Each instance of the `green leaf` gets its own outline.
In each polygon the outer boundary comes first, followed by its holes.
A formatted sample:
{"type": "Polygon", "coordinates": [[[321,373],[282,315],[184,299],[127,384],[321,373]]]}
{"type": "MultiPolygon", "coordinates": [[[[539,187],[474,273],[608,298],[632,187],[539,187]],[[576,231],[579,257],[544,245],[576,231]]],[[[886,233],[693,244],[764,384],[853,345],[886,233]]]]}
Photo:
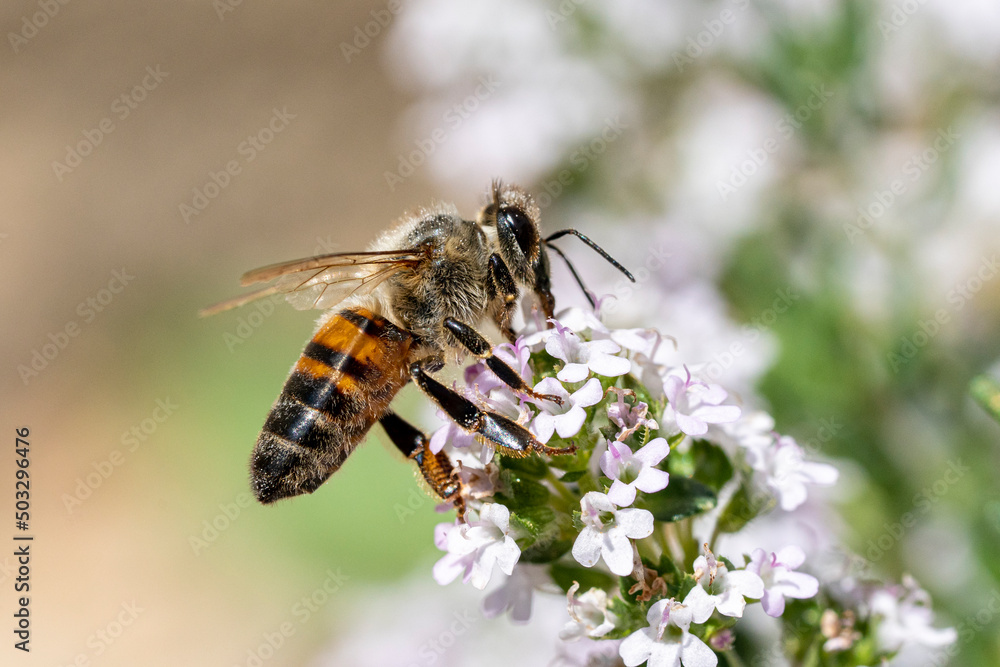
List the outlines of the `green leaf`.
{"type": "Polygon", "coordinates": [[[513,511],[522,511],[526,508],[543,506],[548,504],[550,493],[549,489],[539,482],[521,477],[513,471],[502,469],[500,477],[500,487],[504,492],[496,494],[497,498],[513,511]]]}
{"type": "Polygon", "coordinates": [[[571,483],[579,481],[583,476],[587,474],[587,470],[575,470],[577,471],[568,472],[563,475],[560,479],[561,482],[566,483],[571,483]]]}
{"type": "Polygon", "coordinates": [[[776,504],[774,497],[765,493],[754,493],[751,489],[749,480],[744,479],[740,486],[720,515],[718,521],[716,530],[720,533],[733,533],[738,532],[754,518],[770,511],[776,504]]]}
{"type": "Polygon", "coordinates": [[[591,588],[596,588],[609,591],[615,584],[616,577],[600,570],[582,567],[577,564],[553,563],[550,569],[550,573],[554,581],[564,592],[569,590],[575,580],[580,583],[580,592],[585,592],[591,588]]]}
{"type": "Polygon", "coordinates": [[[536,479],[541,479],[545,477],[548,469],[545,460],[539,456],[515,457],[497,455],[497,463],[501,468],[518,473],[518,476],[536,479]]]}
{"type": "Polygon", "coordinates": [[[975,377],[971,382],[969,389],[970,393],[977,402],[996,420],[1000,423],[1000,383],[993,379],[984,375],[975,377]]]}
{"type": "Polygon", "coordinates": [[[732,478],[734,472],[733,467],[727,455],[720,447],[703,440],[695,440],[691,449],[695,470],[692,478],[702,482],[717,492],[732,478]]]}
{"type": "Polygon", "coordinates": [[[642,499],[643,506],[650,511],[657,520],[671,523],[710,510],[716,506],[717,497],[714,491],[704,484],[691,478],[671,475],[668,485],[665,489],[653,494],[645,494],[642,499]]]}

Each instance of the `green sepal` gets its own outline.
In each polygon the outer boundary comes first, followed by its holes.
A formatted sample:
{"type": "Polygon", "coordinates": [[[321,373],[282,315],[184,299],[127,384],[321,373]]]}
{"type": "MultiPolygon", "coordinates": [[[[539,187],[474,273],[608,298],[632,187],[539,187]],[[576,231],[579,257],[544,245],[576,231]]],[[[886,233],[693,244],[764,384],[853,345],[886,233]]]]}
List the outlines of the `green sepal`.
{"type": "Polygon", "coordinates": [[[699,481],[686,477],[671,475],[668,486],[661,491],[650,494],[642,494],[641,505],[652,513],[656,520],[671,523],[713,509],[717,502],[717,496],[713,490],[699,481]]]}

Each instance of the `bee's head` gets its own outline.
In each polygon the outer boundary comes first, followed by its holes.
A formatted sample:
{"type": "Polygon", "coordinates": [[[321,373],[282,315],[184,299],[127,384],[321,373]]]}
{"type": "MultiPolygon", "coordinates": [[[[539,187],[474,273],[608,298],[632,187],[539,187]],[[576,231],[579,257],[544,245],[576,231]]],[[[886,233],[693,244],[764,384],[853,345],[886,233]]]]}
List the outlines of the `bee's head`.
{"type": "Polygon", "coordinates": [[[506,185],[496,180],[491,187],[491,202],[481,210],[479,224],[485,226],[495,226],[498,242],[500,255],[516,280],[525,285],[533,285],[535,281],[535,266],[541,254],[541,239],[538,224],[540,212],[538,207],[527,193],[516,186],[506,185]]]}

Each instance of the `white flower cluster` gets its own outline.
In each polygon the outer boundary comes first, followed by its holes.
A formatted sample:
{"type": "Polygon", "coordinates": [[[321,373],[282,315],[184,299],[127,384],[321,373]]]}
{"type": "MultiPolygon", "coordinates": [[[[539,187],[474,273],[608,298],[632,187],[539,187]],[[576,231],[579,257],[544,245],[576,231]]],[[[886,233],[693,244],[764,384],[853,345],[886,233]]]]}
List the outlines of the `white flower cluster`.
{"type": "MultiPolygon", "coordinates": [[[[563,483],[561,470],[550,469],[544,480],[553,496],[579,504],[575,535],[569,554],[578,567],[593,568],[601,562],[613,575],[636,578],[638,588],[650,587],[638,545],[657,542],[671,529],[637,501],[668,489],[671,478],[664,465],[673,447],[684,447],[685,439],[699,438],[720,447],[763,491],[775,495],[782,510],[791,510],[805,501],[810,484],[832,484],[838,475],[831,465],[805,461],[802,449],[790,438],[774,433],[771,417],[733,406],[725,389],[703,380],[686,367],[672,368],[652,362],[660,334],[641,330],[610,331],[594,315],[573,309],[563,313],[550,329],[541,328],[495,350],[539,393],[561,396],[562,405],[515,394],[480,363],[466,372],[464,394],[485,408],[499,412],[523,424],[543,443],[555,437],[593,442],[587,471],[593,475],[599,489],[563,483]],[[649,394],[653,405],[641,401],[634,391],[620,387],[626,374],[649,394]],[[531,355],[549,364],[550,373],[536,381],[531,355]],[[606,437],[587,424],[596,421],[607,424],[606,437]]],[[[805,552],[793,545],[775,553],[756,548],[742,568],[716,558],[706,543],[703,554],[684,568],[694,585],[681,600],[663,597],[647,608],[648,627],[633,630],[618,646],[625,664],[708,666],[717,664],[716,652],[690,629],[707,622],[716,612],[722,617],[741,618],[748,600],[760,601],[767,615],[781,616],[787,598],[804,599],[816,596],[820,585],[814,576],[795,571],[806,562],[805,552]]],[[[552,579],[540,565],[518,564],[522,551],[517,542],[529,536],[519,533],[509,508],[496,500],[499,465],[488,445],[448,422],[431,437],[433,450],[461,455],[460,472],[469,509],[463,522],[439,524],[434,541],[446,554],[434,567],[435,580],[444,585],[459,577],[479,589],[487,588],[496,566],[509,578],[486,599],[485,612],[492,616],[507,610],[521,623],[529,619],[533,591],[552,587],[552,579]]],[[[567,590],[569,618],[562,639],[600,638],[623,629],[606,590],[593,586],[578,596],[579,582],[567,590]]],[[[711,636],[714,648],[725,648],[728,627],[711,636]]],[[[648,599],[658,590],[653,582],[648,599]]]]}

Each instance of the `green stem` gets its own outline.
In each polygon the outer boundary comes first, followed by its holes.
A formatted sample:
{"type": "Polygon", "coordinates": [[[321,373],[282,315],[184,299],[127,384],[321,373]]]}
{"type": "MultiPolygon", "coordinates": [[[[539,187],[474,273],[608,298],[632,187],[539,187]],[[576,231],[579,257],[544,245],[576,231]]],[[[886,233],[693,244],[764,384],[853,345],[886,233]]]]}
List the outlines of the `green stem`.
{"type": "Polygon", "coordinates": [[[547,469],[545,478],[553,487],[562,499],[566,502],[567,506],[562,508],[571,514],[574,509],[579,506],[580,500],[571,492],[567,488],[555,475],[551,469],[547,469]]]}
{"type": "Polygon", "coordinates": [[[723,654],[726,658],[728,664],[732,667],[743,667],[744,663],[738,655],[734,650],[729,650],[723,654]]]}

